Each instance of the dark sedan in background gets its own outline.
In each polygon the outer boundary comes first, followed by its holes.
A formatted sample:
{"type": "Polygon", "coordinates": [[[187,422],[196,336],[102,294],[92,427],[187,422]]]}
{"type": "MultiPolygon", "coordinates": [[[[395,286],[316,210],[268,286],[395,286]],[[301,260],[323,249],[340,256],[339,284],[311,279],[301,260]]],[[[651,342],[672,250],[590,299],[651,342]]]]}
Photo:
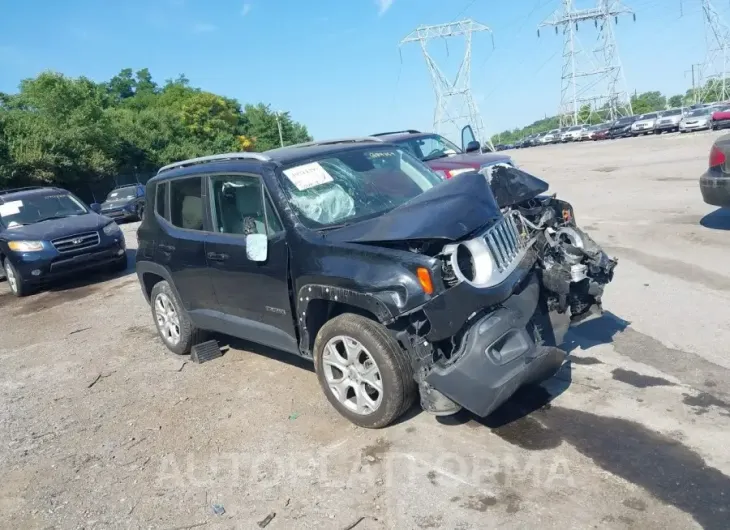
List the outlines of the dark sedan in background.
{"type": "Polygon", "coordinates": [[[715,141],[711,149],[709,159],[709,166],[706,172],[700,177],[700,189],[704,202],[711,205],[721,207],[730,207],[730,170],[727,164],[727,158],[730,153],[730,134],[722,136],[715,141]]]}
{"type": "Polygon", "coordinates": [[[638,116],[628,116],[619,119],[612,124],[607,134],[608,138],[612,139],[626,137],[631,136],[631,126],[638,118],[638,116]]]}
{"type": "Polygon", "coordinates": [[[141,221],[144,214],[145,202],[145,187],[141,184],[132,184],[117,187],[110,192],[105,200],[101,205],[101,214],[118,221],[141,221]]]}

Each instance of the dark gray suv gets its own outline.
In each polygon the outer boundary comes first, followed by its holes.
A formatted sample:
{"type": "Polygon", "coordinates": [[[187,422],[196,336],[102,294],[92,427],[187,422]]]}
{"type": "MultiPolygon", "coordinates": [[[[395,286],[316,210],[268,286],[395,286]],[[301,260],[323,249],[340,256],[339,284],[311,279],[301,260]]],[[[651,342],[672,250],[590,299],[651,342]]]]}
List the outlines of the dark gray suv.
{"type": "Polygon", "coordinates": [[[232,335],[312,360],[323,391],[333,406],[353,423],[370,428],[385,427],[410,408],[418,394],[423,408],[435,414],[451,414],[463,407],[485,417],[522,386],[552,377],[566,356],[558,347],[570,322],[600,314],[602,287],[611,280],[615,264],[576,226],[571,205],[544,194],[548,184],[508,164],[499,164],[446,181],[402,147],[368,138],[295,145],[263,153],[232,153],[182,161],[162,168],[147,184],[148,211],[138,230],[137,275],[162,340],[171,351],[184,355],[210,331],[232,335]]]}

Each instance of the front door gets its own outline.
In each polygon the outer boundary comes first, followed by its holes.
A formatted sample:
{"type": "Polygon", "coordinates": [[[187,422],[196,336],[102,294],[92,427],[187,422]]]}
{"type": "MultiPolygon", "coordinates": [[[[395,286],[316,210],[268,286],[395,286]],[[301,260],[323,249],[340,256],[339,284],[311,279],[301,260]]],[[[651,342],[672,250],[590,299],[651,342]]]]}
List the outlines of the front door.
{"type": "Polygon", "coordinates": [[[473,131],[472,126],[468,125],[463,127],[461,133],[462,151],[467,152],[467,146],[472,142],[476,141],[473,131]]]}
{"type": "Polygon", "coordinates": [[[206,256],[213,285],[220,309],[231,326],[231,334],[283,350],[298,352],[289,287],[289,251],[283,227],[266,194],[259,175],[210,175],[209,182],[211,211],[214,227],[205,244],[206,256]],[[268,238],[267,259],[261,263],[249,260],[246,251],[246,238],[247,234],[266,234],[268,238]]]}

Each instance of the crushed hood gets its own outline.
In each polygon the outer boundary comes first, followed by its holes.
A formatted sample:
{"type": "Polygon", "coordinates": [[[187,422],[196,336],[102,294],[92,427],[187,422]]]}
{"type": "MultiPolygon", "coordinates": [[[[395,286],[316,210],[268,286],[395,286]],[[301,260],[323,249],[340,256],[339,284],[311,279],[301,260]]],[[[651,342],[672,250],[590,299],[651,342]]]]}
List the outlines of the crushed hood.
{"type": "Polygon", "coordinates": [[[507,164],[500,163],[484,168],[482,172],[486,178],[490,186],[497,203],[500,208],[508,207],[536,197],[546,192],[550,188],[548,183],[519,169],[507,164]]]}
{"type": "Polygon", "coordinates": [[[462,174],[456,178],[444,181],[404,204],[379,217],[355,223],[326,233],[326,238],[334,242],[375,243],[379,242],[436,239],[455,241],[463,238],[477,230],[493,223],[500,218],[501,214],[489,185],[483,175],[475,172],[462,174]]]}

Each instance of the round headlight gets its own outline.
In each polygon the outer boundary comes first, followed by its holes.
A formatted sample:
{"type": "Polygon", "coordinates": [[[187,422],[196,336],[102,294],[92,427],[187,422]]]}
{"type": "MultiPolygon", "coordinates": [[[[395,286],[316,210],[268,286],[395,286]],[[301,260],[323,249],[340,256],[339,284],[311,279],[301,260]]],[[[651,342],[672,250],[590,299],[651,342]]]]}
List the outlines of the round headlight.
{"type": "Polygon", "coordinates": [[[482,238],[477,238],[460,243],[454,248],[451,254],[451,264],[457,278],[478,287],[486,286],[492,276],[495,269],[495,265],[490,251],[484,239],[482,238]]]}
{"type": "Polygon", "coordinates": [[[472,255],[468,248],[464,245],[459,245],[456,250],[456,260],[458,269],[466,280],[473,281],[475,276],[475,267],[472,255]]]}

